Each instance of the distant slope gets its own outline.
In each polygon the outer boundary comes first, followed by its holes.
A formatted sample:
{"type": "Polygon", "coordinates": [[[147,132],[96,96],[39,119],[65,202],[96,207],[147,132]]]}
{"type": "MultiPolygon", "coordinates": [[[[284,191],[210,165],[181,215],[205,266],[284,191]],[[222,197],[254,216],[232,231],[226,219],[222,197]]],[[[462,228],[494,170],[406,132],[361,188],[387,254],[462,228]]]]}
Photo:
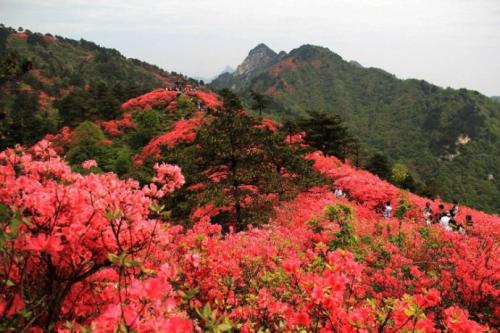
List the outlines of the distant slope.
{"type": "Polygon", "coordinates": [[[158,87],[166,85],[185,78],[178,75],[173,75],[157,67],[135,59],[127,59],[116,50],[102,47],[92,42],[83,40],[78,41],[48,34],[33,33],[29,31],[18,32],[11,28],[0,26],[0,137],[1,147],[19,143],[32,143],[41,137],[44,133],[56,130],[60,125],[60,118],[55,106],[57,101],[78,89],[87,90],[100,86],[99,94],[111,94],[117,105],[127,99],[158,87]],[[25,132],[30,129],[34,132],[24,137],[17,136],[16,132],[25,132]]]}
{"type": "Polygon", "coordinates": [[[423,181],[445,199],[450,200],[457,199],[470,205],[489,211],[500,212],[500,184],[498,180],[500,176],[500,104],[477,92],[464,89],[444,89],[421,80],[401,80],[381,69],[365,68],[354,62],[349,63],[328,49],[310,45],[304,45],[285,54],[268,58],[265,63],[242,75],[224,75],[213,81],[213,88],[231,88],[249,101],[251,89],[266,95],[273,101],[267,112],[282,118],[303,116],[308,109],[341,115],[368,152],[382,151],[395,161],[404,163],[423,181]]]}

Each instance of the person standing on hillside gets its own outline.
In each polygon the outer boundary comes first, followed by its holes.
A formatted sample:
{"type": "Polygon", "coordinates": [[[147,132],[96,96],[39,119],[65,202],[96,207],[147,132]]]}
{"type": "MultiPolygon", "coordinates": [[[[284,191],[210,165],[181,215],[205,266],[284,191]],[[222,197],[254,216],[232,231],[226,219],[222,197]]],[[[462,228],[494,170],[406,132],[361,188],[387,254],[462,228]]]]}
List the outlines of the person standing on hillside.
{"type": "Polygon", "coordinates": [[[383,217],[386,219],[390,217],[391,217],[392,213],[392,207],[390,201],[388,201],[385,206],[384,208],[383,217]]]}
{"type": "Polygon", "coordinates": [[[447,213],[443,204],[439,204],[438,208],[439,210],[434,216],[434,223],[440,223],[441,218],[447,214],[447,213]]]}
{"type": "Polygon", "coordinates": [[[423,209],[423,215],[426,225],[431,225],[432,221],[432,215],[433,211],[430,202],[426,202],[425,206],[423,209]]]}
{"type": "Polygon", "coordinates": [[[334,193],[337,199],[338,198],[343,198],[345,197],[345,193],[342,191],[343,190],[337,187],[334,192],[334,193]]]}
{"type": "Polygon", "coordinates": [[[446,214],[440,218],[439,222],[442,227],[447,231],[451,231],[452,229],[449,224],[449,223],[451,219],[451,215],[448,213],[446,214]]]}

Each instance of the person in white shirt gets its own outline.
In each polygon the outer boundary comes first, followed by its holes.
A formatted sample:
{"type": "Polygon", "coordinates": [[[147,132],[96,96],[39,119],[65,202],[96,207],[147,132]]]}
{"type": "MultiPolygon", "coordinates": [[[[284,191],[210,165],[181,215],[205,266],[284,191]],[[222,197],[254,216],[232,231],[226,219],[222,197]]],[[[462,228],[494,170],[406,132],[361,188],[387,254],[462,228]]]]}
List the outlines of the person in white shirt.
{"type": "Polygon", "coordinates": [[[383,217],[386,219],[390,217],[391,217],[392,211],[392,207],[390,202],[388,201],[385,206],[384,210],[383,217]]]}
{"type": "Polygon", "coordinates": [[[452,231],[452,229],[449,224],[451,217],[451,213],[450,215],[449,213],[443,216],[442,216],[439,222],[442,227],[447,231],[452,231]]]}
{"type": "Polygon", "coordinates": [[[336,188],[334,193],[337,198],[344,198],[345,196],[344,192],[339,188],[336,188]]]}

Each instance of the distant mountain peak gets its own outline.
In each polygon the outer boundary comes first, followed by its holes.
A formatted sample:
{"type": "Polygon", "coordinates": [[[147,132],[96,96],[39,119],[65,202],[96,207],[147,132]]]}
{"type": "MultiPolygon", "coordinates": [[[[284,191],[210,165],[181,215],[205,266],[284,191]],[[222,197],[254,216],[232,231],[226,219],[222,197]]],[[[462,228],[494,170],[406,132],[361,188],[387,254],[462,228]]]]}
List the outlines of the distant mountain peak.
{"type": "Polygon", "coordinates": [[[230,67],[232,66],[227,65],[222,71],[221,74],[227,73],[231,74],[235,71],[234,68],[230,67]]]}
{"type": "Polygon", "coordinates": [[[259,53],[263,52],[276,55],[276,52],[263,43],[260,43],[256,46],[251,50],[250,49],[249,55],[256,54],[254,53],[259,53]]]}
{"type": "Polygon", "coordinates": [[[250,51],[248,55],[242,63],[236,68],[235,74],[239,76],[248,74],[261,67],[265,66],[277,58],[277,53],[264,44],[260,43],[250,51]]]}

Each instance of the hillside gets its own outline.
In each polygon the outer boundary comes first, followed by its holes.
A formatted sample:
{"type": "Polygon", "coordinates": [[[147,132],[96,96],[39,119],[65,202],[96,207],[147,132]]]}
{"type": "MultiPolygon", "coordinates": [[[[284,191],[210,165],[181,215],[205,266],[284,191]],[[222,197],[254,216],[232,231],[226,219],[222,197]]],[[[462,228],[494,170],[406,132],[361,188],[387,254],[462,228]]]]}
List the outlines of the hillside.
{"type": "Polygon", "coordinates": [[[5,281],[0,289],[0,331],[47,331],[200,332],[361,332],[498,332],[499,323],[499,218],[461,205],[455,220],[466,230],[462,234],[440,224],[426,225],[421,212],[427,201],[436,214],[443,203],[448,210],[452,205],[406,193],[373,175],[306,147],[301,136],[288,136],[276,122],[249,116],[230,93],[219,96],[205,88],[187,88],[177,92],[160,88],[122,103],[122,115],[109,121],[82,122],[75,128],[67,127],[30,148],[0,151],[0,263],[0,281],[5,281]],[[383,218],[377,207],[389,201],[394,208],[394,215],[383,218]],[[332,187],[340,188],[347,195],[338,197],[332,193],[332,187]]]}
{"type": "Polygon", "coordinates": [[[71,94],[92,104],[100,106],[101,110],[95,111],[105,118],[113,118],[112,112],[119,112],[119,104],[132,97],[161,86],[172,85],[177,81],[183,81],[187,78],[169,73],[157,67],[135,59],[127,59],[116,50],[102,47],[92,42],[84,40],[74,40],[58,36],[15,30],[1,25],[0,33],[0,148],[20,143],[32,144],[41,138],[44,133],[53,132],[68,122],[58,104],[64,98],[71,94]]]}
{"type": "MultiPolygon", "coordinates": [[[[265,63],[253,66],[247,71],[222,75],[211,84],[215,89],[230,88],[251,104],[251,90],[263,94],[270,99],[270,104],[265,111],[269,115],[283,119],[305,116],[307,111],[311,110],[340,115],[360,142],[365,153],[365,161],[375,152],[382,152],[393,162],[404,163],[417,180],[426,184],[430,191],[448,200],[455,199],[481,209],[493,212],[500,212],[500,204],[496,198],[500,197],[500,184],[497,180],[500,174],[500,106],[489,98],[475,91],[444,89],[421,80],[400,80],[393,75],[377,68],[365,68],[354,62],[347,62],[338,55],[325,48],[305,44],[287,54],[267,51],[265,63]]],[[[257,59],[252,51],[242,64],[255,63],[257,59]]]]}

